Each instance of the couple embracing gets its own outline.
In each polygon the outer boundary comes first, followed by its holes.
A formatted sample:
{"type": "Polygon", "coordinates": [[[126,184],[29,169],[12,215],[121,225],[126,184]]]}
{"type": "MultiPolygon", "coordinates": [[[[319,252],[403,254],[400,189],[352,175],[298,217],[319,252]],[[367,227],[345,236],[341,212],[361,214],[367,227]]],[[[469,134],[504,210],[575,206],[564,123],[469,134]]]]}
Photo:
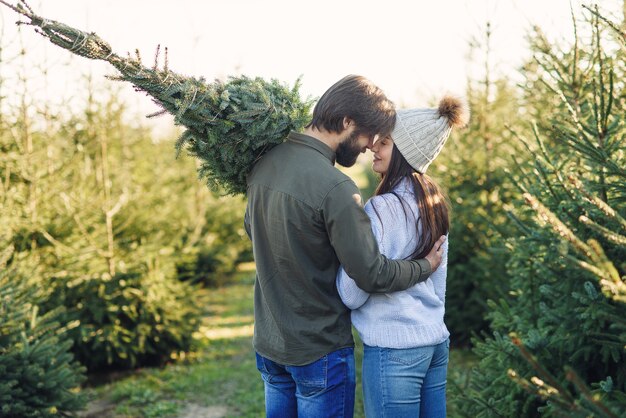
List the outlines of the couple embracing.
{"type": "Polygon", "coordinates": [[[271,150],[255,165],[248,179],[248,202],[244,224],[252,241],[257,270],[254,294],[255,328],[253,341],[258,367],[264,382],[267,417],[353,417],[355,393],[355,359],[351,324],[356,328],[364,344],[362,384],[367,417],[445,417],[445,390],[450,335],[443,321],[444,314],[449,220],[445,194],[424,172],[440,152],[453,127],[465,125],[469,113],[458,99],[445,97],[436,109],[397,110],[380,89],[361,76],[347,76],[333,85],[321,96],[303,133],[292,132],[284,143],[271,150]],[[350,168],[367,148],[374,152],[373,170],[382,176],[374,197],[362,206],[360,193],[354,182],[335,167],[335,163],[350,168]]]}

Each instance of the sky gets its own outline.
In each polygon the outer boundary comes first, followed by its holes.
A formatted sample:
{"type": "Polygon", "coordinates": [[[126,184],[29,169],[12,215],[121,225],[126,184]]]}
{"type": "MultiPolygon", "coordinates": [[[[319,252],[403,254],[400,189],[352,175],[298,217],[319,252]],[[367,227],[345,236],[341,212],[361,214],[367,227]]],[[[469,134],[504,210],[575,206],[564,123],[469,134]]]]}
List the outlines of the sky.
{"type": "MultiPolygon", "coordinates": [[[[288,0],[30,0],[30,4],[39,15],[96,33],[109,42],[115,52],[123,54],[138,48],[147,65],[151,65],[157,45],[168,46],[170,68],[179,73],[204,77],[208,80],[241,74],[277,79],[290,84],[302,76],[302,96],[318,97],[335,82],[347,74],[361,74],[372,80],[400,107],[424,106],[446,92],[463,95],[468,77],[481,78],[485,65],[484,51],[475,52],[470,58],[470,43],[484,41],[486,22],[492,22],[490,65],[494,74],[515,80],[519,79],[518,67],[529,57],[526,36],[532,25],[539,25],[551,40],[567,42],[574,38],[570,3],[580,15],[580,0],[377,0],[322,0],[310,1],[288,0]]],[[[77,81],[89,74],[96,84],[115,71],[108,64],[77,57],[51,44],[26,26],[16,27],[17,14],[0,4],[0,43],[3,47],[0,65],[0,75],[10,80],[3,93],[10,96],[20,91],[19,75],[26,75],[33,100],[44,99],[59,106],[72,104],[79,100],[81,84],[77,81]]],[[[121,93],[132,111],[144,115],[157,109],[148,98],[134,92],[130,86],[122,86],[121,93]]],[[[605,0],[605,5],[614,6],[622,0],[605,0]]]]}

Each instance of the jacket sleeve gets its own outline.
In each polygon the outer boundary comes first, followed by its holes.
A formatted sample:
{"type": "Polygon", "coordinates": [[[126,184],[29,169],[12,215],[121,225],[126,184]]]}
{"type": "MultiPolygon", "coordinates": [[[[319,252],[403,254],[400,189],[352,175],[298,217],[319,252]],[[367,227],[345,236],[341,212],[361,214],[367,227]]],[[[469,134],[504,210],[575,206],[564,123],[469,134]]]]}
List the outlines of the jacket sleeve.
{"type": "MultiPolygon", "coordinates": [[[[361,306],[369,299],[370,294],[358,287],[356,283],[346,272],[342,265],[337,276],[337,285],[338,291],[343,302],[346,306],[352,310],[358,309],[361,306]]],[[[384,243],[381,240],[382,236],[382,225],[380,220],[373,209],[371,200],[365,205],[364,209],[370,219],[371,227],[372,231],[380,250],[381,254],[388,256],[384,243]]]]}
{"type": "Polygon", "coordinates": [[[359,288],[369,293],[387,293],[407,289],[417,283],[426,280],[430,274],[430,265],[427,260],[390,260],[381,254],[372,229],[370,219],[360,204],[361,198],[358,188],[352,181],[346,180],[333,188],[324,199],[321,209],[330,242],[333,247],[346,274],[351,277],[359,288]]]}
{"type": "MultiPolygon", "coordinates": [[[[352,310],[358,309],[361,306],[369,299],[370,294],[359,288],[355,281],[348,275],[342,265],[338,271],[337,280],[337,289],[342,300],[345,305],[352,310]]],[[[373,217],[370,212],[371,204],[369,200],[364,209],[370,218],[372,232],[378,244],[381,253],[385,254],[384,247],[380,240],[381,236],[381,226],[380,221],[377,217],[373,217]]]]}
{"type": "Polygon", "coordinates": [[[251,229],[249,211],[248,206],[246,206],[246,208],[244,218],[244,228],[249,239],[252,239],[251,233],[251,229]]]}

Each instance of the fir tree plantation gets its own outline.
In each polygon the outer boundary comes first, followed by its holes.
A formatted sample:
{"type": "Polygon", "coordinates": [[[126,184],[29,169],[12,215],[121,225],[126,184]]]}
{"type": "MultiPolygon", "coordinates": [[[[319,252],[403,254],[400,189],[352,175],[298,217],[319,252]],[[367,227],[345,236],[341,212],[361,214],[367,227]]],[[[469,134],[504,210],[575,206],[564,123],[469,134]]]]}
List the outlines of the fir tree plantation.
{"type": "Polygon", "coordinates": [[[626,375],[624,356],[626,306],[624,302],[625,214],[624,110],[626,95],[623,88],[625,42],[623,34],[601,23],[601,17],[591,11],[587,25],[578,28],[579,40],[564,50],[548,43],[538,28],[532,37],[532,46],[535,56],[525,69],[524,109],[532,116],[530,126],[509,129],[513,137],[527,150],[514,158],[515,170],[510,170],[509,180],[519,191],[511,198],[507,213],[515,230],[504,236],[501,245],[509,251],[506,261],[506,295],[489,302],[489,333],[474,339],[474,350],[481,361],[457,399],[466,401],[467,416],[622,416],[625,410],[624,388],[626,375]]]}
{"type": "MultiPolygon", "coordinates": [[[[0,120],[0,417],[55,416],[77,412],[97,390],[87,389],[85,381],[97,373],[167,365],[162,371],[147,372],[148,390],[140,396],[133,391],[134,380],[113,382],[118,402],[135,403],[128,415],[173,416],[184,400],[201,390],[227,402],[231,415],[261,415],[263,403],[225,385],[225,395],[209,390],[218,380],[191,385],[172,380],[174,389],[159,391],[163,382],[196,367],[242,388],[259,378],[252,366],[242,372],[234,360],[220,375],[205,364],[237,356],[234,345],[211,357],[219,343],[205,341],[206,322],[230,311],[205,305],[207,291],[215,302],[229,289],[238,265],[252,259],[242,223],[246,175],[255,161],[293,129],[300,129],[307,120],[311,102],[299,98],[298,87],[244,76],[210,83],[170,71],[166,53],[149,67],[137,56],[122,58],[102,39],[57,22],[45,20],[21,2],[12,7],[54,44],[88,58],[105,60],[120,71],[119,78],[149,95],[185,129],[179,140],[154,142],[148,130],[124,118],[126,106],[111,92],[104,101],[93,98],[113,83],[93,81],[81,87],[88,93],[79,111],[69,113],[32,100],[26,79],[20,107],[2,112],[0,120]],[[187,365],[184,359],[199,355],[211,359],[187,365]],[[175,159],[176,149],[194,157],[175,159]],[[159,411],[154,405],[171,405],[159,411]]],[[[626,1],[622,23],[591,6],[573,10],[577,24],[569,43],[556,45],[535,28],[529,37],[532,55],[520,71],[524,81],[518,85],[491,76],[488,68],[483,80],[468,80],[467,96],[472,110],[470,128],[452,137],[432,171],[448,190],[453,204],[446,317],[458,353],[469,353],[466,365],[454,354],[450,364],[448,402],[452,417],[620,417],[626,415],[626,74],[626,1]]],[[[473,60],[489,54],[491,32],[487,26],[483,44],[474,51],[473,60]]],[[[229,301],[242,317],[252,308],[229,301]]],[[[5,94],[0,74],[0,109],[5,94]]]]}

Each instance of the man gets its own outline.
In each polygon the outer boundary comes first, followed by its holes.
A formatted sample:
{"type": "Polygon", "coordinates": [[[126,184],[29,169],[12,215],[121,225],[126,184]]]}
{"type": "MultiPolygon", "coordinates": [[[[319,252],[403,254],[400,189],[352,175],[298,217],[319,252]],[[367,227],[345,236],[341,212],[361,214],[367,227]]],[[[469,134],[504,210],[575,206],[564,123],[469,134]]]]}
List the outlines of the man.
{"type": "Polygon", "coordinates": [[[267,417],[349,417],[353,415],[355,386],[354,344],[351,332],[350,312],[342,303],[335,285],[336,275],[340,264],[363,290],[372,293],[385,293],[406,289],[427,278],[440,265],[442,236],[426,259],[410,261],[389,260],[380,254],[368,218],[361,205],[360,193],[353,181],[333,166],[335,162],[347,167],[352,166],[360,153],[372,147],[375,135],[387,136],[394,127],[396,114],[393,106],[380,89],[363,77],[351,75],[344,78],[327,90],[315,106],[312,119],[303,134],[292,132],[284,143],[271,150],[255,165],[248,179],[248,203],[245,220],[246,230],[252,241],[257,270],[255,285],[255,328],[253,342],[257,355],[257,366],[264,380],[267,417]]]}

